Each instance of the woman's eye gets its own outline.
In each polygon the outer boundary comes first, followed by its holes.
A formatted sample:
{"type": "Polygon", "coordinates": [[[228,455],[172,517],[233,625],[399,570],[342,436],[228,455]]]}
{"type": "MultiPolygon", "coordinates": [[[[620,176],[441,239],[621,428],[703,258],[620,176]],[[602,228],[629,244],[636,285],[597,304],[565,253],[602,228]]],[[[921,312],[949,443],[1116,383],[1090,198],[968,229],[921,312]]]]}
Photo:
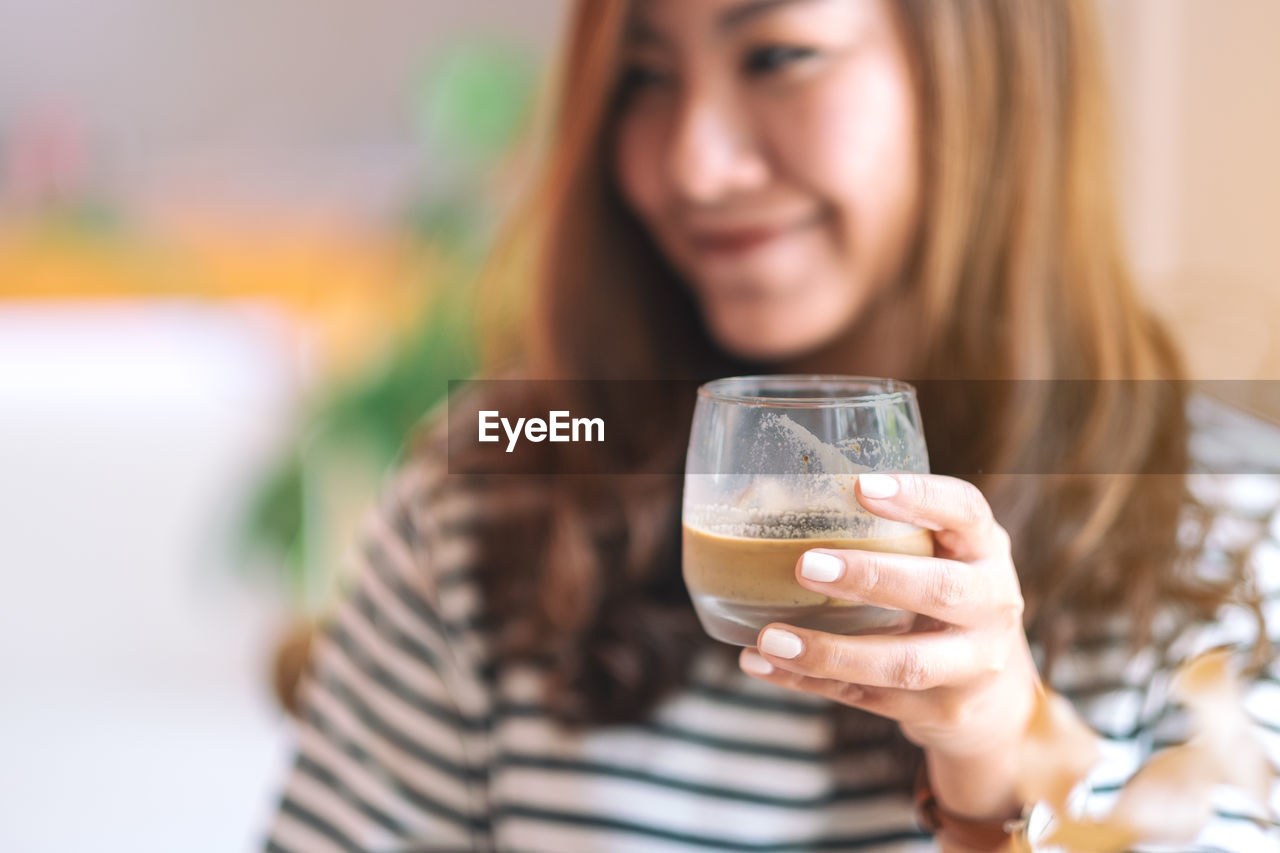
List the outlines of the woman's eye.
{"type": "Polygon", "coordinates": [[[776,71],[796,62],[816,55],[817,51],[811,48],[787,46],[770,46],[751,51],[748,55],[744,65],[747,72],[755,74],[776,71]]]}
{"type": "Polygon", "coordinates": [[[624,69],[621,76],[621,88],[625,93],[640,89],[649,88],[661,85],[668,81],[669,75],[656,68],[637,64],[633,64],[624,69]]]}

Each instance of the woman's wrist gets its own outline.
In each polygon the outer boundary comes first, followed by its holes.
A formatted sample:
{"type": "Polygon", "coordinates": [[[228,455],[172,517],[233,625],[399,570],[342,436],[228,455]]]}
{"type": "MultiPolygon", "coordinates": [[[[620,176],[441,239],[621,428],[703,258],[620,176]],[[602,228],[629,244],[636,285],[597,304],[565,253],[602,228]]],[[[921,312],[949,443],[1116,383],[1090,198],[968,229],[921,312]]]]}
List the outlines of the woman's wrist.
{"type": "Polygon", "coordinates": [[[934,834],[942,853],[984,853],[988,851],[1005,851],[1021,848],[1009,845],[1025,827],[1025,811],[1010,786],[1007,791],[989,761],[977,766],[976,759],[935,758],[922,764],[917,779],[915,795],[917,815],[922,827],[934,834]],[[948,802],[943,802],[935,792],[931,777],[935,772],[943,781],[956,780],[960,781],[948,802]]]}
{"type": "Polygon", "coordinates": [[[1020,816],[1023,804],[1019,802],[1016,791],[1018,760],[1016,744],[1011,743],[1008,748],[994,749],[982,754],[962,756],[951,756],[936,752],[926,753],[928,783],[939,807],[948,814],[964,819],[977,821],[1011,819],[1020,816]]]}
{"type": "Polygon", "coordinates": [[[1029,650],[1024,646],[1023,652],[1011,661],[1007,671],[1009,678],[978,705],[967,712],[969,717],[988,721],[981,733],[971,731],[964,740],[935,738],[932,744],[925,744],[926,763],[930,787],[940,807],[952,815],[975,820],[988,820],[1019,817],[1023,806],[1018,797],[1020,764],[1027,727],[1035,711],[1040,682],[1029,650]]]}

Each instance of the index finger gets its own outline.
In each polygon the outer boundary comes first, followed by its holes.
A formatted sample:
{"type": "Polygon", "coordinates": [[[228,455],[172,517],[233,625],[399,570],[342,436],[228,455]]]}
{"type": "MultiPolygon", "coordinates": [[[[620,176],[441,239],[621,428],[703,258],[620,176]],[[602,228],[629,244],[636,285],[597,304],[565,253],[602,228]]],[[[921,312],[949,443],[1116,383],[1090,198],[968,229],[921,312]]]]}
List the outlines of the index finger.
{"type": "Polygon", "coordinates": [[[988,502],[976,486],[959,478],[928,474],[878,472],[858,475],[856,493],[859,502],[872,513],[883,518],[905,522],[934,531],[942,556],[968,561],[997,556],[1008,548],[1007,536],[996,522],[988,502]]]}

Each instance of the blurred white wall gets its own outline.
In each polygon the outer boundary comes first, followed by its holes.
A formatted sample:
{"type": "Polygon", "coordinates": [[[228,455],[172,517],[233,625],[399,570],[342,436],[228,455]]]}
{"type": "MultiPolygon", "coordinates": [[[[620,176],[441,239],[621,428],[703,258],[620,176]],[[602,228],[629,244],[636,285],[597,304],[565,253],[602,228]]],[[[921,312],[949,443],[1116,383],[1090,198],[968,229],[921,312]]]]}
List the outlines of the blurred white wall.
{"type": "Polygon", "coordinates": [[[462,39],[495,41],[539,55],[554,41],[565,0],[385,0],[373,4],[345,0],[6,0],[0,3],[0,136],[20,117],[53,113],[81,126],[93,148],[90,180],[145,202],[165,203],[173,193],[202,193],[225,203],[302,204],[378,215],[394,205],[415,182],[438,178],[415,133],[414,86],[438,49],[462,39]]]}
{"type": "Polygon", "coordinates": [[[257,471],[288,427],[301,375],[286,327],[262,307],[106,303],[95,306],[0,305],[0,602],[0,850],[33,853],[80,850],[231,851],[256,849],[286,756],[285,726],[269,695],[266,665],[284,607],[270,589],[238,577],[227,541],[257,471]]]}

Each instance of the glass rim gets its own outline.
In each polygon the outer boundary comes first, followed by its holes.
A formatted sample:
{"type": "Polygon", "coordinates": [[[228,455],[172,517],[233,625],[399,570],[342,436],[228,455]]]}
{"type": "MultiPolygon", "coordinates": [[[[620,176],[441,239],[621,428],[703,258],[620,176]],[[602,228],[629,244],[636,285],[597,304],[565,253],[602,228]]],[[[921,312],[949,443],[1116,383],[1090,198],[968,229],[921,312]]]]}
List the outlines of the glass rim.
{"type": "Polygon", "coordinates": [[[835,374],[756,374],[721,378],[700,385],[697,390],[698,396],[721,402],[767,407],[812,408],[870,406],[915,400],[916,388],[905,381],[890,378],[835,374]],[[733,386],[748,383],[787,385],[810,385],[831,384],[852,386],[862,386],[865,390],[833,396],[765,396],[758,394],[737,393],[727,389],[733,386]]]}

